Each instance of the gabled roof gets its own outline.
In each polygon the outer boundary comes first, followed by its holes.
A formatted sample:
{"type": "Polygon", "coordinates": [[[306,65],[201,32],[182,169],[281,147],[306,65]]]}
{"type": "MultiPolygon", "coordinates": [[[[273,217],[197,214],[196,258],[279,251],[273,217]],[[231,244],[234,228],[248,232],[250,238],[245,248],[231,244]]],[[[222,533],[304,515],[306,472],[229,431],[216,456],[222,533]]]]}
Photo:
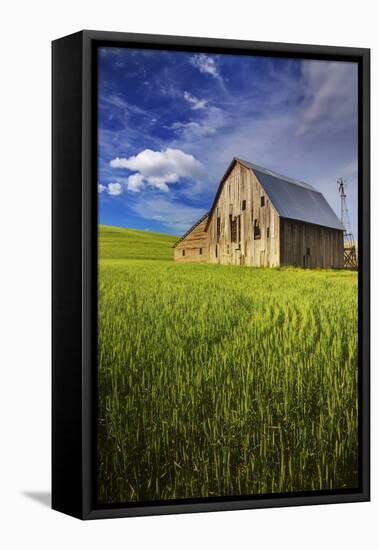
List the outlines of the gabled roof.
{"type": "Polygon", "coordinates": [[[181,237],[174,243],[173,248],[174,248],[192,232],[196,227],[208,217],[209,213],[207,211],[203,216],[194,223],[181,237]]]}
{"type": "Polygon", "coordinates": [[[267,194],[275,209],[280,217],[291,219],[340,230],[344,229],[342,224],[322,194],[309,184],[278,174],[272,171],[241,159],[234,158],[221,181],[216,196],[209,214],[209,221],[216,204],[224,183],[236,162],[240,162],[244,166],[252,171],[267,194]]]}

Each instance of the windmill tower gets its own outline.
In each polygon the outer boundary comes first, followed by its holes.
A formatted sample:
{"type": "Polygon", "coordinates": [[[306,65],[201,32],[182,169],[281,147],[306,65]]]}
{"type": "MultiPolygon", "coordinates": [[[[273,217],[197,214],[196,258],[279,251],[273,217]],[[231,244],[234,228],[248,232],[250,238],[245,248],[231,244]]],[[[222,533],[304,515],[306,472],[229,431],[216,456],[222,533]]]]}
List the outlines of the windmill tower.
{"type": "Polygon", "coordinates": [[[341,222],[344,227],[344,267],[348,269],[357,269],[358,266],[356,246],[351,227],[349,214],[347,206],[346,184],[343,178],[341,177],[337,180],[338,190],[340,195],[341,203],[341,222]]]}

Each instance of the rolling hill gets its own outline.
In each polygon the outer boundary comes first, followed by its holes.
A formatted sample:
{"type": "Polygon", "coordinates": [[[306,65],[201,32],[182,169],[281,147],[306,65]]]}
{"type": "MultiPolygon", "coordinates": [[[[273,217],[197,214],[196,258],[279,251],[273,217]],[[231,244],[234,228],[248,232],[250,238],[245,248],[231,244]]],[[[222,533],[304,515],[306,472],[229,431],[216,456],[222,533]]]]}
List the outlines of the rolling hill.
{"type": "Polygon", "coordinates": [[[139,259],[162,260],[173,260],[173,246],[178,237],[170,235],[133,229],[127,229],[118,227],[99,225],[99,259],[139,259]]]}

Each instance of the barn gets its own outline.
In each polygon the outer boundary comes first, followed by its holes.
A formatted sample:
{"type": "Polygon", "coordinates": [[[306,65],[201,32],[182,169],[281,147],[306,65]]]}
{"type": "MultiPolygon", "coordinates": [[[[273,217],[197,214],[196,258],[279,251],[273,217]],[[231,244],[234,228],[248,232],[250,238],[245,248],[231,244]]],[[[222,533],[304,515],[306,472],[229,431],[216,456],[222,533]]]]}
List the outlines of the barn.
{"type": "Polygon", "coordinates": [[[306,268],[344,268],[344,227],[322,194],[310,185],[279,174],[238,158],[233,159],[221,180],[211,208],[174,245],[174,260],[180,262],[202,262],[263,267],[296,266],[306,268]]]}

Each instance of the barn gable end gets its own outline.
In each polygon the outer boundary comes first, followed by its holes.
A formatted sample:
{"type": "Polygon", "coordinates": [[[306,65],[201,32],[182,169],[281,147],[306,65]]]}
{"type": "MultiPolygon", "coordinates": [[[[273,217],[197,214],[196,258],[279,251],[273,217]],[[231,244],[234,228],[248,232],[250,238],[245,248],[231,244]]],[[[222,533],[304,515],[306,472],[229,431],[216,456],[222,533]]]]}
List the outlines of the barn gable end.
{"type": "Polygon", "coordinates": [[[218,263],[261,267],[265,266],[272,267],[279,265],[279,217],[268,196],[253,173],[246,166],[234,159],[221,183],[208,218],[207,229],[209,236],[209,260],[213,263],[218,263]]]}
{"type": "Polygon", "coordinates": [[[206,224],[208,219],[208,214],[206,214],[196,222],[174,245],[174,260],[182,262],[205,262],[209,261],[209,256],[208,235],[205,231],[206,224]]]}

